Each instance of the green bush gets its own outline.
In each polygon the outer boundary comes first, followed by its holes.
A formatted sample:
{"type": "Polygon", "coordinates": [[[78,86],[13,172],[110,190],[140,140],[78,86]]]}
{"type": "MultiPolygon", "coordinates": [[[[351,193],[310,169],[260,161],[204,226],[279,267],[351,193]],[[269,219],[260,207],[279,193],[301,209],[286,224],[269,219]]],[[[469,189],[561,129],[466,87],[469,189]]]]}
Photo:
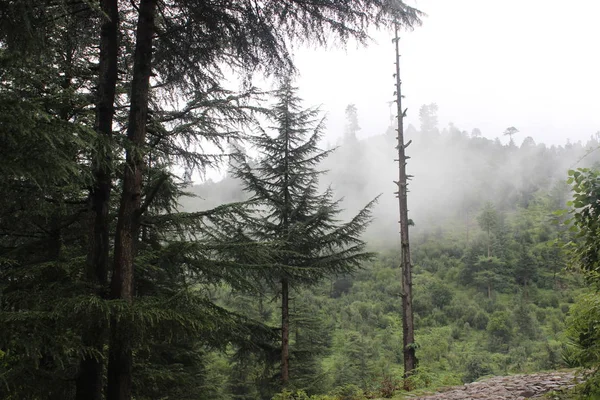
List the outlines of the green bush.
{"type": "Polygon", "coordinates": [[[292,391],[285,389],[280,393],[276,394],[271,400],[338,400],[338,398],[327,395],[316,395],[308,396],[305,391],[300,390],[296,391],[292,391]]]}
{"type": "Polygon", "coordinates": [[[453,294],[450,288],[446,285],[440,282],[435,282],[430,285],[429,290],[430,295],[433,306],[442,309],[450,304],[453,298],[453,294]]]}
{"type": "Polygon", "coordinates": [[[400,389],[402,384],[401,380],[395,378],[395,377],[388,375],[384,375],[379,385],[378,389],[377,387],[378,396],[384,398],[392,398],[396,391],[400,389]]]}
{"type": "Polygon", "coordinates": [[[427,388],[431,386],[435,376],[434,372],[431,369],[423,367],[417,367],[414,373],[408,378],[409,384],[411,390],[418,389],[422,389],[427,388]]]}
{"type": "Polygon", "coordinates": [[[465,367],[466,371],[463,379],[465,383],[472,382],[483,376],[489,375],[493,374],[493,369],[491,365],[484,356],[480,355],[476,355],[467,360],[465,367]]]}
{"type": "Polygon", "coordinates": [[[487,331],[489,335],[489,351],[506,353],[508,350],[508,346],[514,334],[513,329],[512,317],[510,313],[503,311],[497,311],[492,314],[487,326],[487,331]]]}
{"type": "Polygon", "coordinates": [[[366,400],[364,392],[356,385],[352,384],[348,384],[337,388],[333,391],[334,398],[337,400],[366,400]]]}
{"type": "Polygon", "coordinates": [[[571,307],[571,312],[567,322],[568,327],[566,334],[574,346],[574,355],[582,366],[592,367],[600,363],[600,296],[595,293],[590,293],[579,298],[577,302],[571,307]]]}

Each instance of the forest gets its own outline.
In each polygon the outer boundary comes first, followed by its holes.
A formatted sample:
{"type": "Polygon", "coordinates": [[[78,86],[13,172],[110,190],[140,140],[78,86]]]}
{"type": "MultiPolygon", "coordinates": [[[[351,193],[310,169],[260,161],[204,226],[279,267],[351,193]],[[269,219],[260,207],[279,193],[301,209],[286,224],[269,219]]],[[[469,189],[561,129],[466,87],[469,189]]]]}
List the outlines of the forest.
{"type": "Polygon", "coordinates": [[[370,29],[418,29],[425,14],[399,0],[246,1],[156,0],[0,0],[0,296],[0,398],[10,400],[180,400],[351,400],[401,398],[408,392],[469,383],[484,377],[570,368],[584,371],[588,380],[574,395],[587,397],[600,393],[599,269],[600,265],[600,133],[590,133],[589,141],[548,146],[508,126],[501,138],[489,139],[479,128],[468,132],[453,124],[440,127],[436,103],[421,105],[418,126],[403,126],[399,72],[396,76],[399,117],[385,130],[361,138],[360,109],[352,103],[345,108],[346,126],[334,145],[324,112],[300,98],[293,49],[301,42],[323,47],[368,42],[370,29]],[[414,342],[405,345],[404,239],[399,237],[399,219],[410,229],[414,342]],[[408,187],[398,178],[399,151],[407,153],[408,187]],[[398,214],[402,192],[408,197],[408,219],[398,214]],[[415,370],[406,371],[408,353],[415,355],[415,370]],[[264,78],[272,87],[255,85],[264,78]]]}

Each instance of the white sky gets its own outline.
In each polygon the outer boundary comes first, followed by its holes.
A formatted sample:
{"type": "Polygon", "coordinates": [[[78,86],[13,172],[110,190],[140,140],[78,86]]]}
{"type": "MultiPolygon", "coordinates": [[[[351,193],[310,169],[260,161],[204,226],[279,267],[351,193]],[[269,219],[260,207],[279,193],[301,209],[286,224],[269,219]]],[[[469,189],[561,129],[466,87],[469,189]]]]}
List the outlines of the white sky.
{"type": "MultiPolygon", "coordinates": [[[[419,127],[418,110],[422,104],[434,102],[439,106],[440,130],[452,122],[462,130],[481,129],[484,136],[491,138],[500,137],[507,126],[515,126],[521,131],[514,140],[519,144],[527,135],[547,144],[565,144],[567,139],[585,141],[600,128],[600,0],[413,0],[412,4],[427,14],[421,27],[402,35],[401,43],[404,106],[409,108],[407,122],[419,127]]],[[[302,49],[297,51],[297,63],[301,76],[297,83],[306,106],[321,104],[328,115],[328,140],[333,142],[342,135],[345,123],[344,110],[349,102],[357,105],[362,137],[383,133],[389,124],[390,114],[389,101],[393,100],[394,48],[389,33],[375,31],[376,42],[363,49],[352,43],[347,50],[334,49],[326,50],[302,49]]]]}

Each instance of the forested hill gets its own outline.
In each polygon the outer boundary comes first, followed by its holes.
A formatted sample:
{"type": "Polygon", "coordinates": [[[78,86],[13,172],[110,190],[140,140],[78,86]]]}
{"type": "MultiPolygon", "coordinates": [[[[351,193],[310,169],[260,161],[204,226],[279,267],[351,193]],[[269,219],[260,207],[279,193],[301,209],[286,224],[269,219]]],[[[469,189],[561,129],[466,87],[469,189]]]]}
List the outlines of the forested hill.
{"type": "MultiPolygon", "coordinates": [[[[600,160],[600,136],[592,134],[586,143],[567,143],[562,146],[548,146],[529,137],[511,139],[508,144],[482,137],[478,128],[469,133],[451,125],[440,132],[436,125],[437,116],[426,114],[419,131],[410,125],[406,131],[406,141],[412,141],[406,152],[411,157],[406,170],[414,177],[410,183],[409,216],[414,222],[413,233],[431,233],[435,229],[463,229],[465,235],[476,226],[475,217],[486,202],[492,202],[499,211],[509,212],[528,207],[531,201],[540,196],[548,198],[553,208],[563,208],[569,196],[565,183],[568,169],[592,166],[600,160]]],[[[381,194],[368,235],[371,244],[392,244],[390,236],[397,232],[397,201],[394,194],[398,171],[394,161],[397,157],[395,131],[391,126],[387,132],[360,140],[356,140],[356,131],[347,131],[334,152],[319,167],[327,172],[320,182],[323,187],[331,185],[337,198],[343,198],[342,205],[350,214],[362,207],[376,196],[381,194]]],[[[202,210],[246,198],[239,183],[229,175],[222,180],[195,186],[190,190],[199,198],[184,198],[180,201],[185,209],[202,210]]],[[[433,105],[422,106],[422,111],[429,111],[433,105]]]]}
{"type": "MultiPolygon", "coordinates": [[[[412,379],[415,388],[460,384],[483,376],[540,371],[578,365],[565,332],[565,320],[583,285],[580,277],[565,272],[566,263],[561,247],[570,237],[555,211],[564,208],[571,195],[566,181],[568,169],[593,165],[600,159],[597,137],[587,142],[548,147],[529,138],[511,140],[508,144],[482,137],[476,129],[471,135],[452,126],[441,132],[424,121],[422,129],[407,128],[410,144],[408,171],[414,177],[409,187],[409,216],[415,224],[411,229],[414,269],[414,295],[418,372],[412,379]]],[[[337,276],[323,284],[308,288],[296,288],[292,297],[290,372],[295,376],[294,387],[310,393],[336,393],[359,399],[364,394],[386,397],[396,390],[401,378],[402,342],[397,202],[392,192],[397,174],[394,133],[392,128],[386,133],[358,141],[351,133],[321,166],[329,171],[320,183],[331,186],[351,214],[382,192],[366,237],[379,256],[353,275],[337,276]]],[[[268,384],[276,373],[276,364],[255,360],[243,362],[215,352],[211,370],[227,389],[215,389],[214,396],[221,399],[268,398],[277,390],[268,384]]],[[[222,287],[214,293],[214,301],[277,327],[279,317],[276,293],[249,296],[222,287]]],[[[200,209],[246,198],[237,182],[229,176],[222,181],[192,188],[201,198],[183,200],[185,207],[200,209]]]]}
{"type": "MultiPolygon", "coordinates": [[[[22,0],[0,2],[0,350],[0,400],[360,400],[403,396],[402,391],[468,382],[484,376],[579,366],[600,371],[600,297],[590,284],[600,287],[600,168],[567,172],[569,168],[596,165],[600,133],[585,143],[551,147],[535,143],[517,128],[509,126],[498,141],[487,139],[477,130],[466,133],[456,126],[438,127],[435,103],[419,109],[420,127],[405,129],[409,172],[408,216],[402,200],[402,228],[411,229],[411,259],[404,258],[405,286],[400,283],[397,187],[404,200],[405,182],[397,182],[395,131],[370,132],[367,124],[359,128],[359,108],[347,105],[345,132],[328,132],[320,109],[305,106],[299,97],[301,65],[294,60],[304,48],[347,48],[396,33],[395,43],[400,51],[400,34],[421,25],[424,13],[400,0],[291,0],[263,1],[139,0],[22,0]],[[228,168],[225,180],[192,186],[189,180],[214,168],[228,168]],[[416,341],[408,336],[411,316],[400,303],[413,303],[416,341]],[[223,166],[223,149],[233,148],[230,165],[223,166]],[[337,150],[326,141],[341,136],[337,150]],[[567,259],[578,273],[564,271],[567,259]]],[[[378,83],[379,72],[361,73],[363,85],[391,91],[392,82],[378,83]]],[[[369,98],[352,77],[343,83],[358,96],[369,98]]],[[[319,97],[329,94],[344,98],[340,91],[318,87],[319,97]]],[[[397,54],[397,105],[402,98],[397,54]]],[[[327,78],[319,58],[317,84],[327,78]]],[[[560,111],[581,127],[580,115],[560,111]]],[[[424,58],[410,57],[416,66],[425,65],[424,58]]],[[[335,57],[334,68],[351,59],[335,57]]],[[[592,388],[600,392],[600,372],[592,388]]],[[[425,53],[440,58],[428,45],[425,53]]]]}

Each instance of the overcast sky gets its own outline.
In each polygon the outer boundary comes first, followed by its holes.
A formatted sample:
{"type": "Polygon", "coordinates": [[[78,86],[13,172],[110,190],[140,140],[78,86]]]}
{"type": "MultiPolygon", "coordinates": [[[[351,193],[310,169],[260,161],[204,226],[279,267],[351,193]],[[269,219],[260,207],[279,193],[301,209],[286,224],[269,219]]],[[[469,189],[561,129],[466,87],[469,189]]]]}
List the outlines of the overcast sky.
{"type": "MultiPolygon", "coordinates": [[[[408,122],[419,127],[418,110],[422,104],[436,102],[439,107],[440,130],[452,122],[463,131],[480,128],[484,136],[491,138],[500,137],[509,125],[521,130],[515,140],[519,144],[525,136],[532,136],[537,143],[564,144],[568,138],[572,141],[585,140],[600,129],[600,25],[597,20],[600,13],[600,0],[413,0],[413,4],[427,14],[421,27],[402,35],[401,43],[404,104],[408,109],[408,122]]],[[[334,142],[343,132],[345,106],[351,102],[357,105],[363,137],[383,133],[390,122],[389,100],[393,100],[394,49],[389,33],[374,32],[376,42],[363,49],[352,43],[347,50],[327,50],[299,49],[296,54],[301,76],[297,83],[307,106],[321,104],[328,115],[328,140],[334,142]]]]}

